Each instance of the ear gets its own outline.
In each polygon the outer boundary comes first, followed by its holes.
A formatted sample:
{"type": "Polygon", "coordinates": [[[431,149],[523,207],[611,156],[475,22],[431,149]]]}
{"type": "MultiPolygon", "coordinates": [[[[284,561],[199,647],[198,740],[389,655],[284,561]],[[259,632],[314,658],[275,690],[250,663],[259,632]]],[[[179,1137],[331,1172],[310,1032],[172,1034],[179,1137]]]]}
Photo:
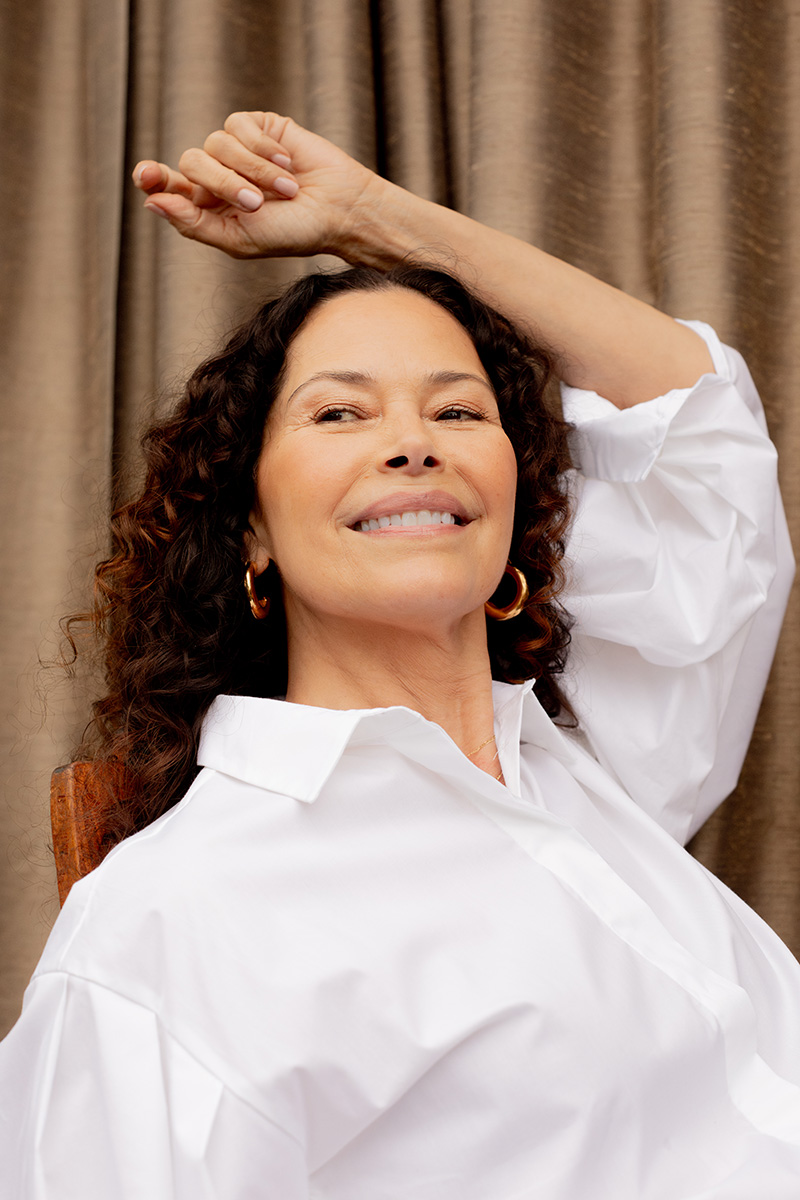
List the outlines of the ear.
{"type": "Polygon", "coordinates": [[[253,562],[256,575],[262,573],[268,566],[272,558],[268,536],[264,523],[259,514],[254,511],[250,515],[248,530],[244,533],[244,547],[247,560],[253,562]]]}

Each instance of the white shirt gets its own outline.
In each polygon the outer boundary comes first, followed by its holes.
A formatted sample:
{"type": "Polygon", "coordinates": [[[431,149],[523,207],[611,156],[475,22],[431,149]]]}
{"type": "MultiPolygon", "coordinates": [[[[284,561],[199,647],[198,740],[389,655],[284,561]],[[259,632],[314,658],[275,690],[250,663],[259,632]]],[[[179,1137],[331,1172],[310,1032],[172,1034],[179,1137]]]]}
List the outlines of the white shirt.
{"type": "Polygon", "coordinates": [[[800,1195],[800,966],[756,915],[685,852],[681,844],[735,783],[763,686],[792,572],[770,445],[751,380],[740,358],[700,325],[718,374],[623,413],[589,393],[565,393],[580,460],[569,606],[576,618],[570,687],[582,724],[578,734],[554,726],[531,687],[495,684],[495,727],[506,787],[475,767],[441,729],[411,710],[331,711],[254,698],[218,697],[204,723],[198,779],[174,810],[114,850],[94,874],[74,886],[26,994],[23,1016],[0,1048],[0,1195],[17,1200],[631,1200],[779,1200],[800,1195]]]}

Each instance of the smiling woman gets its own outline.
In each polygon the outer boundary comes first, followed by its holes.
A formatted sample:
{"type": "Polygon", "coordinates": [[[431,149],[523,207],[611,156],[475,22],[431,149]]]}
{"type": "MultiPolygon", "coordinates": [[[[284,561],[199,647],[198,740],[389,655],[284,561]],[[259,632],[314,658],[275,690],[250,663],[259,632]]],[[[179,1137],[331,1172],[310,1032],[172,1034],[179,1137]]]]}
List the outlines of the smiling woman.
{"type": "Polygon", "coordinates": [[[277,397],[270,411],[257,472],[256,512],[249,554],[261,571],[271,558],[278,562],[289,633],[289,700],[325,707],[335,698],[349,708],[403,701],[395,682],[399,639],[423,638],[443,662],[453,656],[468,673],[488,667],[483,604],[494,591],[510,554],[517,478],[515,450],[503,427],[495,394],[469,334],[448,312],[419,292],[398,288],[378,293],[353,292],[329,301],[313,313],[293,342],[277,397]],[[352,677],[369,680],[367,694],[352,695],[352,677]]]}
{"type": "MultiPolygon", "coordinates": [[[[413,681],[403,676],[416,644],[463,693],[463,714],[455,715],[451,694],[432,716],[465,748],[478,743],[492,722],[491,701],[469,682],[479,675],[515,683],[537,676],[540,701],[553,716],[571,711],[557,684],[568,642],[568,618],[557,602],[568,508],[563,471],[567,462],[566,427],[543,403],[548,357],[456,280],[432,269],[405,265],[385,274],[368,267],[306,278],[260,309],[218,355],[195,370],[177,413],[151,430],[146,439],[148,471],[142,494],[114,515],[115,554],[98,567],[95,627],[105,633],[109,693],[96,704],[95,740],[83,750],[121,759],[127,766],[132,789],[110,821],[121,838],[168,810],[195,777],[201,719],[219,691],[276,697],[323,707],[358,708],[408,703],[413,681]],[[489,634],[483,606],[498,586],[509,558],[525,576],[529,601],[514,623],[490,622],[489,634]],[[271,601],[266,621],[254,625],[241,581],[249,560],[256,593],[271,601]],[[390,523],[373,533],[355,528],[374,515],[390,523]],[[423,511],[438,513],[438,524],[419,525],[423,511]]],[[[475,762],[497,772],[495,748],[487,745],[475,762]]]]}
{"type": "Polygon", "coordinates": [[[123,761],[133,786],[118,810],[118,843],[97,870],[73,887],[29,989],[22,1017],[0,1050],[0,1148],[11,1194],[23,1200],[95,1198],[342,1200],[738,1200],[796,1198],[800,1166],[800,968],[775,934],[683,850],[683,844],[735,784],[768,669],[793,572],[774,459],[757,395],[743,361],[701,323],[678,323],[539,252],[382,182],[327,143],[275,114],[238,114],[177,172],[150,162],[136,172],[150,206],[184,233],[240,255],[333,250],[358,265],[337,274],[308,276],[262,307],[189,381],[175,413],[147,434],[143,492],[113,516],[114,554],[98,567],[93,626],[104,648],[108,690],[95,707],[94,754],[123,761]],[[557,345],[566,422],[544,401],[551,359],[506,313],[557,345]],[[479,280],[478,295],[436,267],[435,243],[479,280]]]}

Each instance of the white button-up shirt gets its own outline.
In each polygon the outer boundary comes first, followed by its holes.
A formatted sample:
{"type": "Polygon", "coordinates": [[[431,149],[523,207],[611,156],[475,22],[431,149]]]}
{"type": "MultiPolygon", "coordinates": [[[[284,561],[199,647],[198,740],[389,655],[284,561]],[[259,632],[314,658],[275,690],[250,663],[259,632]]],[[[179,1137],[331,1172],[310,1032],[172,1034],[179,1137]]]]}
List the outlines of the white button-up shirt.
{"type": "Polygon", "coordinates": [[[558,729],[542,712],[533,685],[494,684],[495,728],[505,787],[473,765],[442,730],[411,710],[332,711],[249,697],[219,697],[204,723],[198,778],[184,799],[165,816],[112,851],[100,868],[73,888],[26,995],[23,1017],[0,1048],[0,1195],[15,1200],[574,1200],[776,1200],[800,1196],[800,966],[753,912],[685,852],[681,844],[735,783],[767,671],[792,571],[770,446],[747,368],[701,326],[718,374],[623,413],[593,395],[566,390],[567,415],[578,425],[570,608],[576,618],[570,686],[581,730],[558,729]]]}

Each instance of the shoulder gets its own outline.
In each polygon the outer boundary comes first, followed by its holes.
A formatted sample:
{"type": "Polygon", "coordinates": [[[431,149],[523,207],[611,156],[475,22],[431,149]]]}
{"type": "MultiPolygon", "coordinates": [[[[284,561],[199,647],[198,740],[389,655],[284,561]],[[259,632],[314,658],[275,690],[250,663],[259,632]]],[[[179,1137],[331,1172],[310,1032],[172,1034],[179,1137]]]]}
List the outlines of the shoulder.
{"type": "Polygon", "coordinates": [[[187,978],[214,971],[213,963],[252,936],[254,923],[268,911],[281,884],[272,868],[291,834],[292,800],[209,770],[203,770],[181,802],[150,826],[119,844],[95,871],[74,885],[53,929],[35,974],[60,971],[94,982],[157,1011],[162,1008],[171,984],[179,992],[187,978]]]}

